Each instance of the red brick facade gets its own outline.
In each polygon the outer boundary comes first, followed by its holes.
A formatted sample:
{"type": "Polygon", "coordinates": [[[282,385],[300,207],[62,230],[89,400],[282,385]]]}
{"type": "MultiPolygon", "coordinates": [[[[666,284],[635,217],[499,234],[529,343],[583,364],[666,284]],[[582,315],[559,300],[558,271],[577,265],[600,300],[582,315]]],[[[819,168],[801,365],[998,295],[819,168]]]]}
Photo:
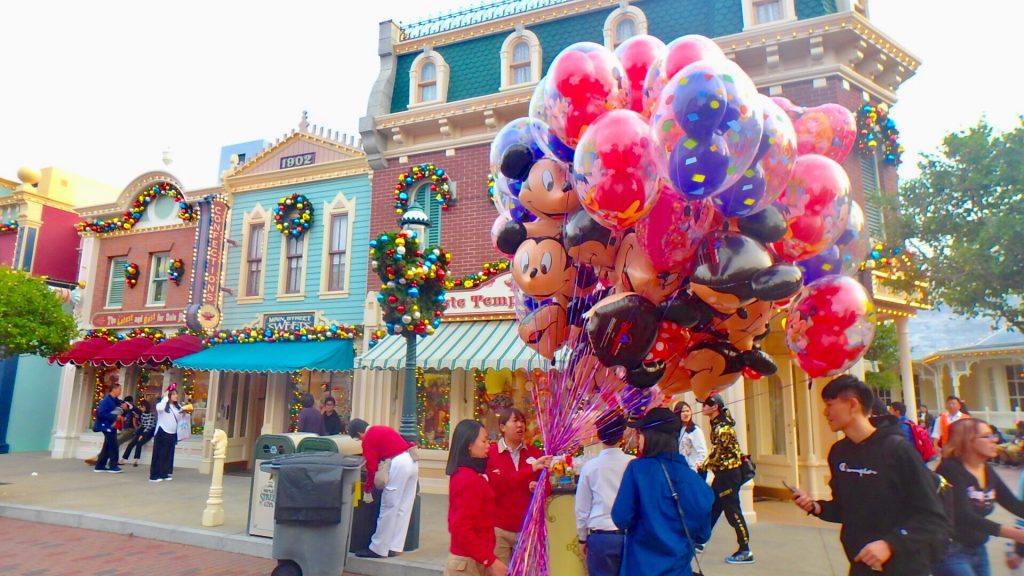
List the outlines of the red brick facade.
{"type": "Polygon", "coordinates": [[[79,236],[74,226],[80,219],[75,213],[47,206],[42,206],[42,225],[40,229],[32,265],[32,275],[43,276],[56,280],[73,283],[77,280],[79,264],[79,236]]]}

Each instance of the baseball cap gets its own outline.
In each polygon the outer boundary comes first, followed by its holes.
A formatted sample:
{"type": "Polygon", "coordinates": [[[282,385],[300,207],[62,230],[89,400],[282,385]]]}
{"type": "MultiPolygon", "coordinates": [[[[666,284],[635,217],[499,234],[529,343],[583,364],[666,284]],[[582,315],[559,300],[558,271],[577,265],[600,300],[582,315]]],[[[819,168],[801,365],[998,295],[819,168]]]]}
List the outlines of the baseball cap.
{"type": "Polygon", "coordinates": [[[722,410],[725,406],[725,403],[721,395],[717,394],[713,394],[701,402],[706,406],[715,406],[722,410]]]}
{"type": "Polygon", "coordinates": [[[628,427],[644,430],[652,430],[663,433],[677,436],[682,426],[680,419],[672,410],[662,407],[657,407],[650,410],[640,419],[632,421],[627,424],[628,427]]]}

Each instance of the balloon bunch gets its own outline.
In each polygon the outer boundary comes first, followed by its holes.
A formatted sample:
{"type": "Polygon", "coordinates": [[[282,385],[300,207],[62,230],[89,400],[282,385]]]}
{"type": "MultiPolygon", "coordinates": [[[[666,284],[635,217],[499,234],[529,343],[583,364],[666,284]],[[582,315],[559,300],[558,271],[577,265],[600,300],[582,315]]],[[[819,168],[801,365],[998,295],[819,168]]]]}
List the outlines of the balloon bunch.
{"type": "Polygon", "coordinates": [[[857,142],[857,148],[862,153],[874,153],[881,142],[886,163],[897,166],[900,162],[904,148],[898,141],[899,133],[894,120],[888,116],[888,107],[883,103],[876,106],[865,104],[857,111],[857,125],[858,129],[857,142]]]}
{"type": "Polygon", "coordinates": [[[111,220],[80,221],[75,226],[79,232],[87,231],[101,234],[118,231],[129,230],[136,225],[151,202],[159,196],[169,196],[178,204],[178,219],[187,222],[195,221],[198,217],[198,211],[191,206],[186,200],[183,193],[175,185],[165,182],[160,182],[141,192],[132,205],[131,209],[124,212],[120,218],[111,220]]]}
{"type": "Polygon", "coordinates": [[[5,222],[0,222],[0,234],[8,233],[17,231],[19,224],[16,220],[9,220],[5,222]]]}
{"type": "Polygon", "coordinates": [[[140,274],[140,270],[139,265],[133,262],[124,264],[124,272],[126,285],[132,289],[137,285],[140,274]]]}
{"type": "Polygon", "coordinates": [[[411,171],[400,175],[394,191],[396,213],[400,218],[408,208],[408,204],[410,199],[408,191],[409,187],[414,186],[418,182],[426,179],[430,181],[429,191],[433,194],[435,202],[439,204],[442,210],[447,211],[451,205],[453,200],[450,189],[449,178],[444,169],[437,167],[433,164],[422,164],[412,167],[411,171]]]}
{"type": "Polygon", "coordinates": [[[423,336],[432,334],[439,327],[445,307],[446,294],[444,284],[452,256],[441,247],[432,247],[422,252],[415,232],[403,230],[399,232],[381,234],[377,239],[370,241],[371,267],[383,281],[376,300],[381,304],[387,332],[393,334],[413,333],[423,336]]]}
{"type": "Polygon", "coordinates": [[[180,258],[176,258],[169,265],[168,274],[169,278],[175,285],[179,285],[183,279],[184,271],[184,261],[180,258]]]}
{"type": "Polygon", "coordinates": [[[772,358],[757,348],[773,317],[790,305],[789,342],[799,363],[814,377],[838,373],[861,356],[873,333],[870,301],[861,286],[838,275],[857,271],[866,253],[863,214],[850,197],[850,181],[840,164],[852,148],[857,134],[853,113],[834,103],[807,109],[759,94],[750,78],[708,38],[687,35],[666,46],[653,36],[636,36],[613,52],[592,43],[573,44],[557,56],[534,93],[528,117],[513,120],[497,134],[489,153],[498,215],[491,232],[495,249],[510,257],[522,341],[549,360],[581,366],[596,361],[604,377],[642,389],[657,386],[668,395],[692,389],[700,399],[729,386],[743,376],[755,378],[777,371],[772,358]],[[807,348],[805,337],[835,329],[843,333],[825,348],[807,348]],[[847,309],[819,302],[821,293],[849,300],[847,309]],[[813,307],[811,318],[799,317],[813,307]]]}
{"type": "Polygon", "coordinates": [[[296,193],[286,197],[282,197],[273,210],[276,229],[284,235],[299,238],[313,226],[313,205],[304,195],[296,193]]]}
{"type": "Polygon", "coordinates": [[[311,341],[346,340],[356,338],[362,333],[357,326],[332,324],[328,325],[318,325],[308,328],[289,330],[246,328],[234,330],[222,330],[217,332],[205,339],[205,344],[209,346],[221,344],[241,344],[263,342],[273,343],[278,342],[306,342],[311,341]]]}

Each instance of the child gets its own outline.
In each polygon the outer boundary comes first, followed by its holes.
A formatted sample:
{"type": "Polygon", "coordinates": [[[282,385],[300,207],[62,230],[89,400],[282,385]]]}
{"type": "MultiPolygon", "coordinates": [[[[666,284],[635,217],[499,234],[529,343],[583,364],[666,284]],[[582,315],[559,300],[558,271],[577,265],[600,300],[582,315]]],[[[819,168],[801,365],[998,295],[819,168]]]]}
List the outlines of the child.
{"type": "Polygon", "coordinates": [[[134,446],[135,452],[134,460],[132,466],[137,468],[143,446],[153,437],[156,421],[156,415],[151,411],[149,402],[145,399],[141,399],[138,405],[138,409],[141,413],[138,417],[138,424],[135,428],[135,433],[123,454],[122,460],[127,460],[134,446]]]}

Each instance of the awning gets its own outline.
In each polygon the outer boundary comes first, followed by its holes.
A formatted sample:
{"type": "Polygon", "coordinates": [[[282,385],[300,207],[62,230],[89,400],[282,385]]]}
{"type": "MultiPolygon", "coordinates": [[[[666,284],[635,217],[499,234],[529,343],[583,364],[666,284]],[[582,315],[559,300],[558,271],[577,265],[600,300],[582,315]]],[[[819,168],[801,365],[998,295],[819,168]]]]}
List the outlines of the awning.
{"type": "Polygon", "coordinates": [[[62,366],[69,364],[80,365],[90,363],[95,355],[113,346],[106,338],[100,337],[94,337],[75,342],[68,351],[50,357],[48,362],[58,364],[62,366]]]}
{"type": "Polygon", "coordinates": [[[352,370],[354,363],[353,342],[349,339],[337,339],[332,340],[309,342],[279,342],[275,343],[261,342],[240,344],[236,343],[217,345],[174,361],[175,366],[194,369],[245,372],[291,372],[300,370],[323,371],[337,371],[352,370]]]}
{"type": "Polygon", "coordinates": [[[129,365],[142,362],[140,359],[141,354],[150,350],[155,347],[151,339],[140,336],[119,341],[95,355],[92,359],[91,363],[109,366],[124,365],[129,365]]]}
{"type": "MultiPolygon", "coordinates": [[[[504,321],[444,322],[434,335],[418,340],[416,365],[425,369],[511,369],[548,369],[549,362],[524,344],[518,336],[518,322],[506,320],[504,321]]],[[[386,337],[376,346],[358,359],[358,367],[366,369],[391,369],[396,370],[404,368],[406,355],[406,338],[392,335],[386,337]]]]}
{"type": "Polygon", "coordinates": [[[161,343],[156,345],[142,353],[139,357],[139,361],[156,364],[173,361],[188,355],[202,351],[204,347],[203,342],[200,338],[187,334],[183,334],[168,339],[161,343]]]}

